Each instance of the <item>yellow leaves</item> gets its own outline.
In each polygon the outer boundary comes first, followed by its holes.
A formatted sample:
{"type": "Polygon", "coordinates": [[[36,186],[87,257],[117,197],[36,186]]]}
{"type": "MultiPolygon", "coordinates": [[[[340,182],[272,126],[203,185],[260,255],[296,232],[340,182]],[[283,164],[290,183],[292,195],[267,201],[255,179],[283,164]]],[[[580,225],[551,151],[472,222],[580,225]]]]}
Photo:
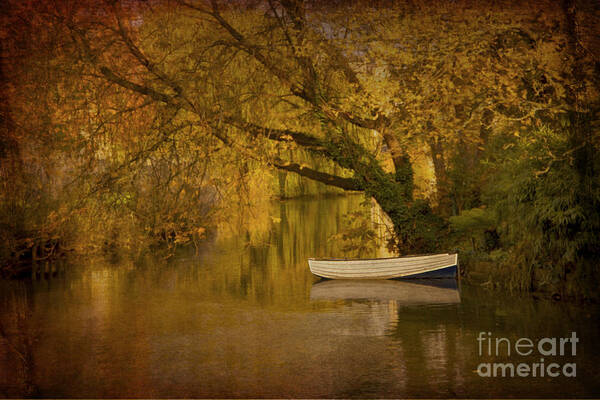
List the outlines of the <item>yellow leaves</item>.
{"type": "Polygon", "coordinates": [[[50,212],[47,217],[48,221],[55,221],[58,217],[58,213],[54,210],[50,212]]]}
{"type": "Polygon", "coordinates": [[[196,239],[203,239],[206,234],[206,227],[196,227],[198,228],[193,228],[188,231],[176,232],[175,237],[173,242],[176,244],[185,244],[190,242],[196,239]]]}
{"type": "Polygon", "coordinates": [[[295,46],[295,53],[297,57],[304,57],[309,56],[312,54],[310,42],[308,40],[304,39],[303,38],[302,42],[295,46]]]}
{"type": "Polygon", "coordinates": [[[175,237],[174,243],[179,244],[184,244],[189,242],[190,240],[190,239],[187,235],[181,234],[177,234],[175,237]]]}

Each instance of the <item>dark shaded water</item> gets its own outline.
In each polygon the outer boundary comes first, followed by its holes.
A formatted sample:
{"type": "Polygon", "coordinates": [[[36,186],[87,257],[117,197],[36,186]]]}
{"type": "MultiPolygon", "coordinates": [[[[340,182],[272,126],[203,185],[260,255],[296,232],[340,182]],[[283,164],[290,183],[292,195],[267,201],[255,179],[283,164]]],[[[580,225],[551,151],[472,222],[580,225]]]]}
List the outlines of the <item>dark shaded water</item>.
{"type": "Polygon", "coordinates": [[[341,228],[343,214],[358,207],[359,197],[297,200],[274,204],[269,216],[249,232],[205,244],[199,257],[183,256],[169,263],[159,260],[70,265],[57,278],[0,283],[0,396],[85,397],[520,397],[600,397],[599,355],[597,310],[493,292],[462,285],[460,293],[452,288],[394,281],[366,284],[319,282],[310,273],[305,259],[310,256],[340,255],[335,243],[327,239],[341,228]],[[531,356],[508,355],[501,345],[499,356],[480,355],[477,338],[481,331],[515,342],[519,338],[567,337],[574,331],[579,339],[576,355],[569,355],[544,357],[544,363],[576,363],[576,377],[480,377],[476,371],[481,362],[539,363],[540,355],[536,349],[531,356]]]}

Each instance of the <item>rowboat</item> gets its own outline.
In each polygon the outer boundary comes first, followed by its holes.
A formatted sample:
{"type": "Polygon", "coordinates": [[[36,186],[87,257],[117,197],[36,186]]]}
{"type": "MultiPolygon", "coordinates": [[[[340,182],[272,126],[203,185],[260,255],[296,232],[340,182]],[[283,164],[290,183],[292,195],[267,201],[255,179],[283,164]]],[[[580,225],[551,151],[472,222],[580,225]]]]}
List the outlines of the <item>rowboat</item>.
{"type": "Polygon", "coordinates": [[[323,259],[309,258],[308,261],[311,272],[320,277],[330,279],[382,279],[405,278],[453,278],[457,276],[458,262],[458,254],[441,254],[372,259],[323,259]]]}
{"type": "Polygon", "coordinates": [[[323,280],[311,285],[310,300],[362,300],[395,301],[397,305],[408,306],[421,305],[454,304],[460,303],[460,294],[455,280],[437,279],[421,279],[412,281],[400,280],[323,280]]]}

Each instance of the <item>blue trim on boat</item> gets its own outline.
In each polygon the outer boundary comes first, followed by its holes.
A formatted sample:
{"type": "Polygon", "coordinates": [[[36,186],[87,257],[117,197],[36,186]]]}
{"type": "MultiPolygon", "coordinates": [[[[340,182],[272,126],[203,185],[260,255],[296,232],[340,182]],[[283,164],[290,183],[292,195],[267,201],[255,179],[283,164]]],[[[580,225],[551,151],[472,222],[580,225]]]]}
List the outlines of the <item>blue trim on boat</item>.
{"type": "Polygon", "coordinates": [[[430,271],[422,273],[406,276],[399,278],[400,279],[419,279],[423,278],[428,279],[451,278],[455,278],[457,275],[457,265],[452,266],[433,271],[430,271]]]}

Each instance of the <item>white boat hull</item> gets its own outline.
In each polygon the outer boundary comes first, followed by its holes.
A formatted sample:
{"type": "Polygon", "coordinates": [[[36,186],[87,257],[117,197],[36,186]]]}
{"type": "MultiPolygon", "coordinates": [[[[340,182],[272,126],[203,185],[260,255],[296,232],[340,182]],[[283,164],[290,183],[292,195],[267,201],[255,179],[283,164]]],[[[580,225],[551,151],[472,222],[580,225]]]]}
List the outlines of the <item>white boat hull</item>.
{"type": "Polygon", "coordinates": [[[310,269],[313,274],[323,278],[334,279],[384,279],[422,277],[436,278],[436,271],[440,272],[440,277],[448,277],[448,273],[455,276],[458,263],[458,254],[437,254],[431,255],[374,259],[308,259],[310,269]]]}

